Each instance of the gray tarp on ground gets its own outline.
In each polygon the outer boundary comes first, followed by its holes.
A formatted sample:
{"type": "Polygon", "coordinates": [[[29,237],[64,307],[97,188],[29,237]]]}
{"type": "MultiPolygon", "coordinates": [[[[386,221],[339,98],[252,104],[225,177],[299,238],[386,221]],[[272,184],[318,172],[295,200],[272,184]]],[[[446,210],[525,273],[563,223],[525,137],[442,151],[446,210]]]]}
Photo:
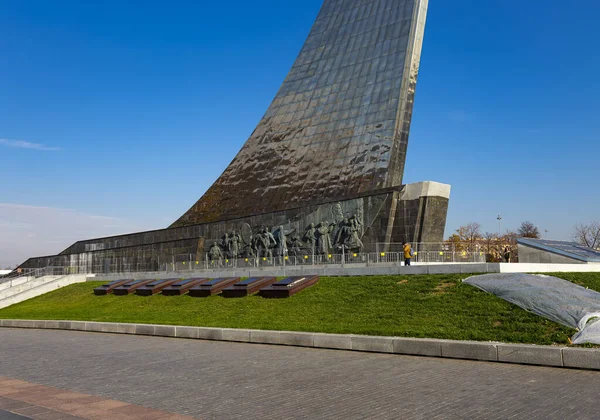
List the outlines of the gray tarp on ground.
{"type": "Polygon", "coordinates": [[[578,333],[573,336],[572,340],[574,344],[590,343],[600,344],[600,309],[600,293],[574,284],[565,280],[550,276],[523,274],[488,274],[468,278],[463,281],[487,292],[495,295],[526,310],[566,326],[578,329],[578,333]]]}

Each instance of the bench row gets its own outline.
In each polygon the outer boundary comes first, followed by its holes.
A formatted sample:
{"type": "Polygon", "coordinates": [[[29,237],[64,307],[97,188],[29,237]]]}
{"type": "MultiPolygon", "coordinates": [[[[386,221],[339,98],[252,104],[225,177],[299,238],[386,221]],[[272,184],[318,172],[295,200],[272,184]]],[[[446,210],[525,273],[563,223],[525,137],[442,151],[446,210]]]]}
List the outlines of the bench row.
{"type": "Polygon", "coordinates": [[[313,285],[318,282],[319,276],[313,275],[311,276],[301,276],[289,277],[279,281],[274,277],[254,277],[242,280],[238,277],[220,278],[215,279],[203,278],[151,280],[134,280],[130,279],[114,281],[94,289],[94,295],[104,295],[113,294],[119,296],[128,295],[134,293],[141,296],[150,296],[160,293],[167,296],[176,296],[188,293],[193,297],[208,297],[222,293],[223,297],[230,298],[244,297],[259,292],[260,296],[267,298],[286,298],[313,285]]]}

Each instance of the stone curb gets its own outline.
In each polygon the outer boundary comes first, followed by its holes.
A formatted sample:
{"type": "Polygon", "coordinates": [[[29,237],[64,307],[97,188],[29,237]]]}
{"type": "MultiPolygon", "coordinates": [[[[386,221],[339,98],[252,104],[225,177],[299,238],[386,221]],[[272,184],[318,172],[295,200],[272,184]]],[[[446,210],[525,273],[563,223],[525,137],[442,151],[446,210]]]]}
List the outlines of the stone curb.
{"type": "Polygon", "coordinates": [[[0,319],[0,327],[13,328],[51,329],[106,333],[139,335],[220,341],[292,346],[367,352],[483,361],[596,370],[600,370],[600,350],[579,348],[498,343],[409,338],[297,332],[198,327],[77,321],[31,320],[8,320],[0,319]]]}

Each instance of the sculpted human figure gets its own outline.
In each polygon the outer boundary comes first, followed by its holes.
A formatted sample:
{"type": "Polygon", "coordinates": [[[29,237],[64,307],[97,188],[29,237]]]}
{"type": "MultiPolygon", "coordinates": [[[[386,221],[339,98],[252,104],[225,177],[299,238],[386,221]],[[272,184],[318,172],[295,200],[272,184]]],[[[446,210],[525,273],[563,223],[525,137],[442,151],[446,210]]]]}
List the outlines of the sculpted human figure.
{"type": "Polygon", "coordinates": [[[217,242],[214,242],[212,246],[210,247],[209,252],[209,259],[212,261],[220,261],[223,257],[222,251],[217,242]]]}
{"type": "Polygon", "coordinates": [[[225,233],[221,240],[221,243],[219,244],[222,250],[222,251],[227,252],[228,255],[229,253],[229,234],[227,233],[225,233]]]}
{"type": "Polygon", "coordinates": [[[253,258],[256,256],[256,252],[252,244],[246,244],[244,247],[243,256],[247,258],[253,258]]]}
{"type": "Polygon", "coordinates": [[[269,239],[266,233],[267,229],[263,227],[257,235],[255,236],[257,257],[267,257],[269,248],[269,239]]]}
{"type": "Polygon", "coordinates": [[[354,214],[350,219],[351,224],[353,229],[359,232],[360,235],[362,232],[362,222],[357,214],[354,214]]]}
{"type": "Polygon", "coordinates": [[[317,234],[315,226],[312,222],[306,230],[302,239],[305,243],[312,254],[316,253],[315,252],[315,247],[317,240],[317,234]]]}
{"type": "Polygon", "coordinates": [[[228,247],[230,256],[234,259],[239,257],[240,253],[240,248],[242,244],[242,240],[241,236],[236,232],[238,231],[233,231],[229,239],[228,247]]]}
{"type": "Polygon", "coordinates": [[[287,236],[295,232],[295,228],[287,232],[285,231],[283,226],[281,224],[277,229],[276,234],[275,232],[274,238],[276,242],[276,256],[283,256],[287,255],[288,251],[287,244],[287,236]]]}
{"type": "Polygon", "coordinates": [[[291,238],[288,245],[289,245],[289,249],[292,255],[296,256],[300,255],[302,249],[304,245],[300,239],[299,235],[295,234],[295,235],[291,236],[291,238]]]}
{"type": "Polygon", "coordinates": [[[323,255],[327,255],[332,247],[331,239],[330,234],[331,231],[335,225],[330,225],[328,221],[324,221],[318,225],[317,230],[318,237],[317,238],[317,248],[318,254],[323,255]]]}
{"type": "Polygon", "coordinates": [[[349,222],[349,233],[350,235],[347,244],[349,249],[356,250],[360,252],[364,245],[360,239],[361,233],[362,225],[359,219],[354,215],[349,222]]]}
{"type": "Polygon", "coordinates": [[[351,236],[351,225],[348,219],[345,218],[340,222],[334,241],[335,246],[340,248],[343,247],[347,247],[349,241],[351,236]]]}
{"type": "Polygon", "coordinates": [[[273,249],[277,244],[277,242],[274,236],[271,232],[271,231],[266,228],[264,229],[267,240],[268,247],[267,250],[267,257],[272,259],[273,255],[273,249]]]}

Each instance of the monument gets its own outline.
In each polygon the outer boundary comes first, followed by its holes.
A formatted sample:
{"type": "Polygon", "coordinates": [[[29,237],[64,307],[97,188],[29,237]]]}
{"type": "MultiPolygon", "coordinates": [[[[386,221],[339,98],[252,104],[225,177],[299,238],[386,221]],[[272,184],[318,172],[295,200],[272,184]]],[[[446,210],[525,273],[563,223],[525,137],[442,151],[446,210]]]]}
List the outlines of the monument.
{"type": "Polygon", "coordinates": [[[439,242],[443,240],[450,186],[431,182],[403,185],[403,176],[427,11],[428,0],[326,0],[293,66],[259,124],[225,171],[199,200],[167,229],[77,242],[57,256],[30,259],[21,267],[84,266],[88,271],[103,272],[117,262],[125,266],[133,261],[152,263],[156,258],[184,254],[193,254],[196,260],[258,257],[267,258],[307,254],[325,255],[347,251],[357,253],[385,251],[388,243],[411,242],[439,242]]]}

